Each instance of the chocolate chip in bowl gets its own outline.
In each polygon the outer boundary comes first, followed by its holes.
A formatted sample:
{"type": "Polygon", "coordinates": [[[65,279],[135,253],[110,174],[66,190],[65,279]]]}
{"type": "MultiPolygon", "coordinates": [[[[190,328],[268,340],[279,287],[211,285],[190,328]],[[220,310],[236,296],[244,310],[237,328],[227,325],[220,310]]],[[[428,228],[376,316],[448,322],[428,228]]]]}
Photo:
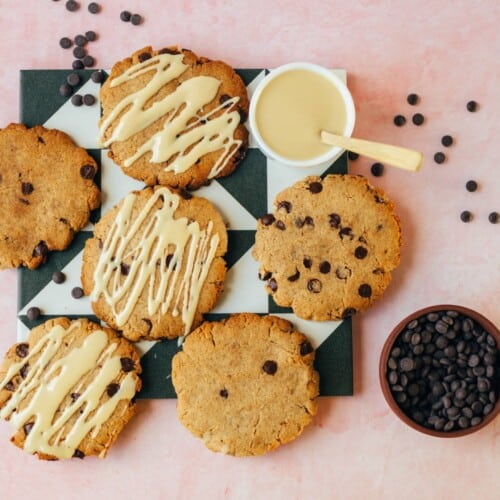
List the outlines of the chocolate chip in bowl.
{"type": "Polygon", "coordinates": [[[500,342],[500,331],[485,317],[473,310],[457,305],[435,305],[417,311],[405,318],[394,328],[384,344],[379,363],[379,375],[381,387],[386,401],[395,414],[410,427],[423,433],[438,437],[459,437],[477,431],[493,420],[500,411],[499,394],[500,361],[498,349],[500,342]]]}

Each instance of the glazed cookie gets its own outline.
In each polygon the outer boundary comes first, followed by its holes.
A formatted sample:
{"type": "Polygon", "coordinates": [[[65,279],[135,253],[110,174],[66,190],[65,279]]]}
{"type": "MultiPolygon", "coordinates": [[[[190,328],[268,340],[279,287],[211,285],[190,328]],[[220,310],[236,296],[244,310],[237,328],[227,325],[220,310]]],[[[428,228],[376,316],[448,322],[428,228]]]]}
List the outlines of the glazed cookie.
{"type": "Polygon", "coordinates": [[[253,255],[261,264],[259,274],[262,279],[267,281],[266,289],[279,306],[291,307],[296,315],[302,318],[322,321],[344,319],[368,307],[381,295],[391,280],[391,271],[399,264],[401,240],[399,221],[393,210],[393,204],[381,190],[370,185],[363,177],[348,175],[329,175],[322,179],[318,177],[308,177],[279,193],[274,202],[275,209],[274,214],[267,214],[259,219],[253,255]]]}
{"type": "Polygon", "coordinates": [[[205,199],[185,193],[175,193],[164,187],[158,186],[129,194],[115,207],[103,216],[95,228],[94,237],[86,241],[83,258],[82,281],[84,292],[90,296],[95,314],[130,340],[172,338],[187,334],[202,321],[204,313],[212,309],[223,288],[226,269],[223,257],[227,249],[227,231],[219,212],[205,199]]]}
{"type": "Polygon", "coordinates": [[[11,440],[17,446],[32,454],[37,454],[40,459],[54,460],[95,455],[104,458],[122,429],[135,412],[134,396],[141,387],[139,357],[131,344],[117,335],[114,331],[84,319],[71,321],[65,317],[50,320],[31,331],[27,342],[15,344],[8,352],[0,368],[0,416],[11,423],[17,429],[11,440]]]}
{"type": "Polygon", "coordinates": [[[248,114],[249,103],[245,84],[232,68],[223,62],[200,57],[189,50],[170,47],[158,51],[146,46],[126,59],[115,64],[101,91],[103,114],[100,124],[100,140],[105,147],[109,147],[109,155],[122,169],[125,174],[143,181],[149,185],[159,184],[176,188],[196,189],[212,178],[228,176],[245,156],[248,142],[248,132],[243,124],[248,114]]]}
{"type": "Polygon", "coordinates": [[[2,195],[0,199],[0,269],[25,266],[33,270],[47,259],[50,250],[64,250],[73,239],[74,234],[85,226],[89,219],[90,211],[98,207],[100,203],[100,193],[93,180],[98,168],[95,162],[84,149],[76,146],[69,136],[58,130],[36,126],[29,129],[21,124],[11,124],[0,131],[0,184],[2,195]]]}
{"type": "Polygon", "coordinates": [[[311,421],[317,410],[317,399],[319,388],[319,376],[313,367],[314,351],[306,336],[294,330],[290,322],[277,317],[244,313],[235,315],[221,322],[206,322],[188,336],[183,345],[183,350],[175,355],[172,362],[172,381],[178,397],[177,412],[180,421],[191,433],[200,438],[210,450],[238,456],[261,455],[296,438],[311,421]]]}

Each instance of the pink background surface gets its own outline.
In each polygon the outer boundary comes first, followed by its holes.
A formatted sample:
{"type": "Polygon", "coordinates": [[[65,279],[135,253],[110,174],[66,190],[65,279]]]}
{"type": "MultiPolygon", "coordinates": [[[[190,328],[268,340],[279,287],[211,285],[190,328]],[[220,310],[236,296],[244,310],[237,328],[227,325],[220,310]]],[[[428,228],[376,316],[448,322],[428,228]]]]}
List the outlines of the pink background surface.
{"type": "MultiPolygon", "coordinates": [[[[0,1],[0,127],[18,119],[18,81],[21,68],[69,68],[72,58],[70,52],[59,48],[58,39],[94,29],[100,36],[89,48],[102,68],[147,44],[160,47],[177,43],[207,57],[223,59],[237,67],[270,67],[300,59],[346,70],[358,113],[355,135],[420,149],[427,157],[422,171],[416,175],[390,168],[377,180],[369,174],[370,159],[360,159],[352,165],[352,171],[365,174],[396,201],[404,232],[403,259],[383,300],[354,322],[355,397],[320,399],[318,416],[300,439],[262,458],[238,459],[209,452],[177,422],[174,401],[140,401],[139,412],[104,461],[93,458],[45,464],[10,445],[11,425],[0,421],[0,499],[29,498],[385,498],[500,498],[500,418],[474,435],[453,440],[430,438],[408,428],[389,411],[378,384],[378,359],[385,337],[400,319],[417,308],[436,303],[453,303],[475,308],[500,326],[500,226],[488,223],[487,213],[500,210],[500,129],[499,4],[498,0],[469,1],[268,1],[161,1],[105,0],[100,15],[88,14],[85,0],[77,13],[66,12],[63,1],[36,0],[0,1]],[[419,110],[427,120],[421,128],[410,124],[397,129],[391,122],[396,113],[408,116],[419,110]],[[137,28],[119,20],[119,12],[124,8],[143,14],[146,22],[137,28]],[[421,105],[411,108],[404,99],[410,91],[421,95],[421,105]],[[458,217],[463,208],[474,212],[474,221],[465,225],[458,217]],[[450,133],[456,143],[449,149],[440,147],[440,136],[450,133]],[[440,166],[432,162],[434,152],[444,150],[449,160],[440,166]],[[477,114],[466,112],[465,103],[472,98],[481,104],[477,114]],[[463,186],[468,179],[477,179],[480,189],[469,194],[463,186]]],[[[16,272],[0,272],[0,351],[4,353],[16,338],[16,272]]]]}

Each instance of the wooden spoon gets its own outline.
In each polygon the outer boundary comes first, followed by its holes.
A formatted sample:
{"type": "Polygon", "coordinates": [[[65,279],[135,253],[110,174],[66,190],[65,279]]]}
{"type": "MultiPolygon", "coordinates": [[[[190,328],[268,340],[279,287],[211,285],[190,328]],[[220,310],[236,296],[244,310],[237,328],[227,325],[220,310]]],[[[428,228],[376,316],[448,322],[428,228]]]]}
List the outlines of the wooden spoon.
{"type": "Polygon", "coordinates": [[[360,139],[340,136],[323,130],[321,133],[321,139],[324,143],[342,148],[371,158],[386,164],[406,170],[415,172],[419,170],[423,162],[423,154],[414,150],[396,146],[360,139]]]}

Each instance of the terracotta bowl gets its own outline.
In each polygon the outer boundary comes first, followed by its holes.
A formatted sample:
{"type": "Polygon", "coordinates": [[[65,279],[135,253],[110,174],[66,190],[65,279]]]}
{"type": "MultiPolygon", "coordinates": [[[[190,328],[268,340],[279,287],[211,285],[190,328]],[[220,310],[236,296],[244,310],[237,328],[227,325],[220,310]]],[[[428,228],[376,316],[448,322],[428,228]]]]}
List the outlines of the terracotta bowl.
{"type": "MultiPolygon", "coordinates": [[[[412,320],[417,319],[429,313],[441,311],[455,311],[470,318],[478,324],[496,340],[498,350],[500,355],[500,332],[493,323],[476,311],[461,306],[444,304],[446,305],[435,305],[421,309],[411,314],[399,322],[390,334],[385,343],[380,357],[379,368],[379,378],[383,394],[389,406],[392,410],[401,420],[414,429],[428,435],[447,438],[464,436],[477,431],[484,427],[494,420],[500,411],[500,404],[499,391],[500,385],[498,382],[496,387],[497,397],[495,405],[491,412],[483,418],[482,422],[464,429],[447,431],[430,429],[415,421],[401,409],[399,405],[395,400],[391,391],[389,382],[387,378],[389,357],[396,339],[402,334],[406,327],[412,320]]],[[[496,378],[500,383],[500,373],[499,360],[497,355],[496,368],[496,378]]]]}

